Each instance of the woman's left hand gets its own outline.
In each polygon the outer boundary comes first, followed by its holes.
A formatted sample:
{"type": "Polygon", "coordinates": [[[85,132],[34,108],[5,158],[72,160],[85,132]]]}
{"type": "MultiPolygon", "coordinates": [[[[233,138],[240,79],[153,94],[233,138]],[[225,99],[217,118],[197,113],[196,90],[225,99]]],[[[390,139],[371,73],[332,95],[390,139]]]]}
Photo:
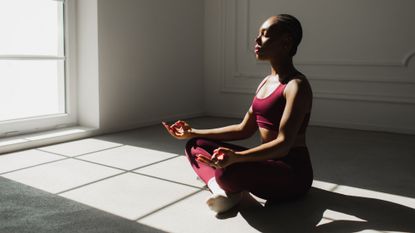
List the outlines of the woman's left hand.
{"type": "Polygon", "coordinates": [[[204,163],[212,167],[217,168],[224,168],[234,163],[238,162],[238,157],[235,153],[235,151],[229,148],[223,147],[217,147],[219,148],[215,149],[213,154],[210,160],[202,155],[197,155],[197,161],[204,163]]]}

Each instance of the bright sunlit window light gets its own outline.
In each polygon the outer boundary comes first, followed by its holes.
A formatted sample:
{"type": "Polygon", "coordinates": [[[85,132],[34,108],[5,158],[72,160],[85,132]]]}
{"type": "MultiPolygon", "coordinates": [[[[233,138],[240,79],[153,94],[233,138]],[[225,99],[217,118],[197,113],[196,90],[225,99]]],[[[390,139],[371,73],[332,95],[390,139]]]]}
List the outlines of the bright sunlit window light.
{"type": "Polygon", "coordinates": [[[0,0],[0,26],[1,30],[0,45],[0,107],[0,121],[12,120],[54,114],[65,113],[65,71],[63,2],[48,0],[0,0]]]}

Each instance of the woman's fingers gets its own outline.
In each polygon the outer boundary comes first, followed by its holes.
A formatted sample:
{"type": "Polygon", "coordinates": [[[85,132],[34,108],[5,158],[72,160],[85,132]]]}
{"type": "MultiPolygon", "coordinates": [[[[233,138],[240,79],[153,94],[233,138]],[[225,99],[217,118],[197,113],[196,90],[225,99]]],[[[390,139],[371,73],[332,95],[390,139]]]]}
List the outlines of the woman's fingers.
{"type": "Polygon", "coordinates": [[[176,133],[176,129],[174,128],[173,128],[166,123],[164,122],[162,122],[164,126],[173,137],[177,137],[176,133]]]}
{"type": "Polygon", "coordinates": [[[225,151],[230,149],[226,147],[219,147],[214,150],[215,151],[220,152],[225,150],[225,151]]]}
{"type": "Polygon", "coordinates": [[[224,160],[224,157],[225,155],[223,151],[220,151],[219,147],[218,149],[215,149],[213,154],[212,156],[212,160],[224,160]]]}
{"type": "Polygon", "coordinates": [[[210,162],[208,161],[204,158],[202,157],[204,156],[198,156],[196,159],[197,161],[205,164],[211,166],[210,162]]]}
{"type": "Polygon", "coordinates": [[[162,121],[163,126],[167,129],[170,134],[177,139],[182,139],[189,138],[191,129],[190,126],[186,125],[184,121],[178,121],[171,125],[168,125],[166,122],[162,121]]]}
{"type": "Polygon", "coordinates": [[[228,148],[223,147],[219,147],[215,149],[214,150],[213,152],[217,154],[224,153],[222,152],[228,149],[228,148]]]}
{"type": "Polygon", "coordinates": [[[177,132],[177,128],[173,125],[175,124],[168,126],[168,124],[166,124],[169,130],[174,131],[172,132],[177,132]]]}
{"type": "Polygon", "coordinates": [[[173,127],[178,128],[184,131],[185,130],[190,129],[190,126],[185,122],[180,120],[173,124],[173,127]]]}
{"type": "Polygon", "coordinates": [[[225,156],[225,154],[223,153],[218,153],[216,157],[217,160],[224,160],[225,156]]]}
{"type": "Polygon", "coordinates": [[[215,168],[218,167],[215,164],[215,163],[201,155],[196,155],[197,157],[197,161],[201,162],[215,168]]]}
{"type": "Polygon", "coordinates": [[[182,127],[184,124],[184,122],[179,120],[180,121],[177,121],[171,126],[176,127],[182,127]]]}
{"type": "Polygon", "coordinates": [[[163,122],[162,123],[163,125],[168,131],[170,134],[170,130],[171,130],[169,125],[167,123],[163,122]]]}
{"type": "Polygon", "coordinates": [[[170,127],[175,130],[177,131],[179,131],[177,130],[182,128],[182,124],[181,124],[177,122],[173,124],[170,126],[170,127]]]}

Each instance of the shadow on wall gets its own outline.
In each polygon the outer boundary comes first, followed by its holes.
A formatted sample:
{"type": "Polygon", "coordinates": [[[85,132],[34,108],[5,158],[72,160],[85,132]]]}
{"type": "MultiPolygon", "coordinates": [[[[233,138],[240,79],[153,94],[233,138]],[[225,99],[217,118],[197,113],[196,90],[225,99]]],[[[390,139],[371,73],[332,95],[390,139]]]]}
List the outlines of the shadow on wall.
{"type": "Polygon", "coordinates": [[[228,218],[236,215],[235,211],[239,211],[242,217],[253,227],[261,232],[328,232],[332,233],[341,232],[354,232],[367,229],[387,231],[392,231],[415,232],[415,209],[394,203],[377,199],[344,195],[312,187],[309,193],[303,198],[299,200],[290,202],[269,204],[269,201],[263,206],[258,202],[249,194],[245,195],[243,200],[235,210],[231,210],[218,216],[218,218],[228,218]],[[331,222],[317,226],[321,220],[324,212],[328,209],[361,218],[366,221],[342,220],[335,220],[331,222]]]}

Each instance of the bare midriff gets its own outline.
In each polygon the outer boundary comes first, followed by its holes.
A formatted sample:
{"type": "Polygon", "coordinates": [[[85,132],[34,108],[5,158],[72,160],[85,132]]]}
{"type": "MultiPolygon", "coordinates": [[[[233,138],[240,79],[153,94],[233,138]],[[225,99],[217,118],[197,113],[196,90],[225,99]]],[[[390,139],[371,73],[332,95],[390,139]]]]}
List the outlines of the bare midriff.
{"type": "MultiPolygon", "coordinates": [[[[260,127],[258,127],[262,143],[266,143],[273,140],[277,138],[278,134],[278,131],[275,131],[260,127]]],[[[292,147],[306,147],[305,136],[305,134],[300,134],[298,135],[297,135],[296,139],[292,147]]]]}

